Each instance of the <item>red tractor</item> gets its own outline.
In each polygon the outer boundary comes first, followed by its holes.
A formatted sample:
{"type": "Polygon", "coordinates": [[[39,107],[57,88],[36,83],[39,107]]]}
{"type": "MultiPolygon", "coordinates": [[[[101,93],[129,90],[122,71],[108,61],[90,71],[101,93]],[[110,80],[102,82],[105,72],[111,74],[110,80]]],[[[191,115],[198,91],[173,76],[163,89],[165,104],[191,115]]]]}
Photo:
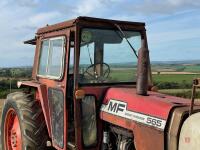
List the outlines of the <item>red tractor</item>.
{"type": "Polygon", "coordinates": [[[145,26],[144,23],[101,19],[97,18],[82,17],[76,19],[53,25],[48,25],[38,30],[34,39],[24,42],[36,46],[32,77],[32,81],[19,81],[18,86],[24,92],[16,92],[8,95],[4,105],[1,123],[1,138],[2,150],[43,150],[49,148],[60,150],[74,149],[79,150],[95,150],[99,149],[106,150],[187,150],[197,150],[200,145],[200,134],[199,125],[200,116],[198,112],[200,107],[191,103],[191,109],[190,108],[190,101],[183,99],[162,94],[152,91],[152,84],[150,64],[145,26]],[[192,111],[190,116],[189,110],[193,110],[192,111]]]}

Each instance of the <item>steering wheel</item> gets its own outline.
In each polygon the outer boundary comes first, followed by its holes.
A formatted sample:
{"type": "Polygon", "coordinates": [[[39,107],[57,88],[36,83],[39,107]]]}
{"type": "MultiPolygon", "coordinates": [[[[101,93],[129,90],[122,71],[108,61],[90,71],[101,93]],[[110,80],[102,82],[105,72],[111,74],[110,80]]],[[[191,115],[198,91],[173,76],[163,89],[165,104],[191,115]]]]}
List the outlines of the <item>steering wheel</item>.
{"type": "Polygon", "coordinates": [[[96,64],[92,64],[89,66],[88,66],[86,70],[83,74],[84,76],[88,75],[89,76],[93,79],[102,81],[103,80],[107,79],[109,77],[110,71],[110,66],[106,63],[98,63],[96,64]],[[96,70],[97,66],[98,65],[102,65],[103,71],[102,75],[98,75],[96,70]]]}

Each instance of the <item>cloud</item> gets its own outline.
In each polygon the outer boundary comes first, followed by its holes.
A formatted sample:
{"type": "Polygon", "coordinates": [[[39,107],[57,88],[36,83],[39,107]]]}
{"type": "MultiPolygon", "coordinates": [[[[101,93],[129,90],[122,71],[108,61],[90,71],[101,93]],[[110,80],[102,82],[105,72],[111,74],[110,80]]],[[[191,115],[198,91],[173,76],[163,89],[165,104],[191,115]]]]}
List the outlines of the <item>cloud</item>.
{"type": "MultiPolygon", "coordinates": [[[[38,6],[40,1],[38,0],[17,0],[17,3],[16,4],[23,7],[37,7],[38,6]]],[[[14,2],[13,1],[13,3],[14,3],[14,2]]]]}
{"type": "Polygon", "coordinates": [[[103,0],[83,0],[85,1],[80,1],[80,2],[77,6],[74,11],[75,13],[76,11],[77,15],[92,15],[97,14],[98,11],[99,13],[99,10],[104,10],[108,8],[108,4],[111,4],[112,0],[105,1],[103,0]]]}
{"type": "Polygon", "coordinates": [[[46,24],[48,24],[48,22],[56,18],[61,16],[62,15],[58,12],[41,12],[43,13],[39,13],[30,17],[29,19],[29,23],[32,25],[36,26],[40,26],[46,24]]]}
{"type": "MultiPolygon", "coordinates": [[[[166,59],[165,54],[160,53],[164,51],[166,52],[170,49],[173,55],[173,57],[168,54],[166,58],[170,59],[175,57],[176,49],[178,48],[184,51],[188,51],[187,43],[191,49],[191,51],[196,51],[198,46],[200,46],[198,42],[200,32],[199,28],[200,24],[200,0],[193,1],[191,0],[83,0],[79,0],[75,1],[71,0],[57,0],[59,1],[51,0],[0,0],[0,10],[1,8],[0,18],[1,22],[0,27],[0,53],[5,55],[0,55],[0,66],[3,64],[8,66],[21,65],[32,65],[34,54],[34,47],[29,46],[22,43],[25,40],[33,37],[37,29],[48,24],[53,24],[80,16],[90,16],[114,19],[146,22],[147,28],[147,33],[149,41],[149,46],[151,50],[152,59],[166,59]],[[197,41],[194,44],[193,40],[197,41]],[[181,44],[182,41],[185,44],[181,44]]],[[[196,56],[200,56],[199,52],[196,56]]],[[[181,57],[177,57],[178,60],[181,57]]]]}
{"type": "Polygon", "coordinates": [[[0,5],[0,6],[5,7],[14,7],[12,6],[17,7],[15,6],[22,7],[32,7],[30,8],[34,7],[37,7],[39,5],[40,1],[38,0],[16,0],[18,1],[14,0],[1,0],[0,5]]]}
{"type": "Polygon", "coordinates": [[[81,14],[85,14],[85,15],[89,14],[94,11],[97,7],[100,7],[101,3],[97,0],[87,0],[83,1],[78,5],[76,9],[78,10],[74,10],[80,15],[81,14]]]}
{"type": "Polygon", "coordinates": [[[144,0],[139,3],[135,5],[136,4],[130,2],[129,5],[126,5],[128,11],[132,12],[141,13],[146,15],[157,14],[171,14],[176,13],[180,11],[184,11],[193,9],[200,9],[200,0],[194,0],[196,1],[190,0],[144,0]]]}

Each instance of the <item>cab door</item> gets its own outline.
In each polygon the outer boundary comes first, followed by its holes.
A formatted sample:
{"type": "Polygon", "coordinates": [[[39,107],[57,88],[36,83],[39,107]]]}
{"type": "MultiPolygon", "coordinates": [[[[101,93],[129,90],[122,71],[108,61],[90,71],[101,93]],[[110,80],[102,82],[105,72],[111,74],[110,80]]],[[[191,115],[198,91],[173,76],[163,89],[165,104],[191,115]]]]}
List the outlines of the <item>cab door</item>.
{"type": "Polygon", "coordinates": [[[37,75],[39,82],[45,85],[47,90],[48,108],[46,105],[46,109],[49,109],[50,123],[50,135],[52,139],[52,143],[54,147],[60,150],[66,150],[67,136],[67,125],[68,115],[66,109],[66,81],[67,76],[66,71],[66,63],[65,63],[67,55],[68,47],[68,42],[69,32],[60,31],[55,33],[50,33],[43,36],[40,43],[41,43],[40,49],[39,62],[38,66],[37,75]]]}
{"type": "MultiPolygon", "coordinates": [[[[76,29],[75,35],[75,39],[74,60],[74,116],[75,136],[76,148],[80,150],[84,149],[85,150],[95,150],[99,149],[100,145],[100,140],[96,137],[98,137],[98,130],[97,130],[99,126],[97,120],[97,104],[96,106],[97,99],[96,95],[91,92],[87,92],[84,88],[79,85],[79,81],[82,80],[82,74],[78,71],[81,71],[79,69],[80,61],[85,61],[80,58],[80,54],[82,53],[80,50],[81,39],[80,38],[80,30],[81,30],[78,26],[76,29]],[[83,92],[84,93],[85,91],[85,95],[83,94],[84,95],[80,94],[83,92]]],[[[86,56],[88,56],[88,53],[86,53],[86,56]]]]}

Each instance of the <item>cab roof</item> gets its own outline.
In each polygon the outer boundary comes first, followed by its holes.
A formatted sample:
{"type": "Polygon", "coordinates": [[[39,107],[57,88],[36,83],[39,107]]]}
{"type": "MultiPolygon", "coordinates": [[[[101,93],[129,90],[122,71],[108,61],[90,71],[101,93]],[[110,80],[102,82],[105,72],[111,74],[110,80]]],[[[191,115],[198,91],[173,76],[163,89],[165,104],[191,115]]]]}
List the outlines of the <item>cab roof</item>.
{"type": "Polygon", "coordinates": [[[48,25],[45,27],[38,29],[37,34],[43,34],[47,32],[51,32],[55,31],[60,30],[74,26],[79,23],[84,22],[82,21],[86,22],[90,22],[103,23],[122,24],[126,24],[138,26],[145,26],[145,23],[141,22],[136,22],[124,21],[116,20],[106,19],[90,17],[89,17],[82,16],[78,17],[74,19],[67,21],[52,25],[48,25]]]}
{"type": "MultiPolygon", "coordinates": [[[[44,27],[38,29],[36,35],[39,35],[47,33],[61,30],[75,26],[83,22],[92,23],[99,23],[110,24],[127,25],[132,25],[142,27],[140,26],[144,27],[145,25],[145,23],[141,22],[136,22],[124,21],[116,20],[106,19],[90,17],[82,16],[80,16],[74,19],[59,23],[52,25],[48,25],[44,27]]],[[[26,44],[30,44],[35,45],[36,43],[36,39],[32,39],[24,42],[26,44]]]]}

